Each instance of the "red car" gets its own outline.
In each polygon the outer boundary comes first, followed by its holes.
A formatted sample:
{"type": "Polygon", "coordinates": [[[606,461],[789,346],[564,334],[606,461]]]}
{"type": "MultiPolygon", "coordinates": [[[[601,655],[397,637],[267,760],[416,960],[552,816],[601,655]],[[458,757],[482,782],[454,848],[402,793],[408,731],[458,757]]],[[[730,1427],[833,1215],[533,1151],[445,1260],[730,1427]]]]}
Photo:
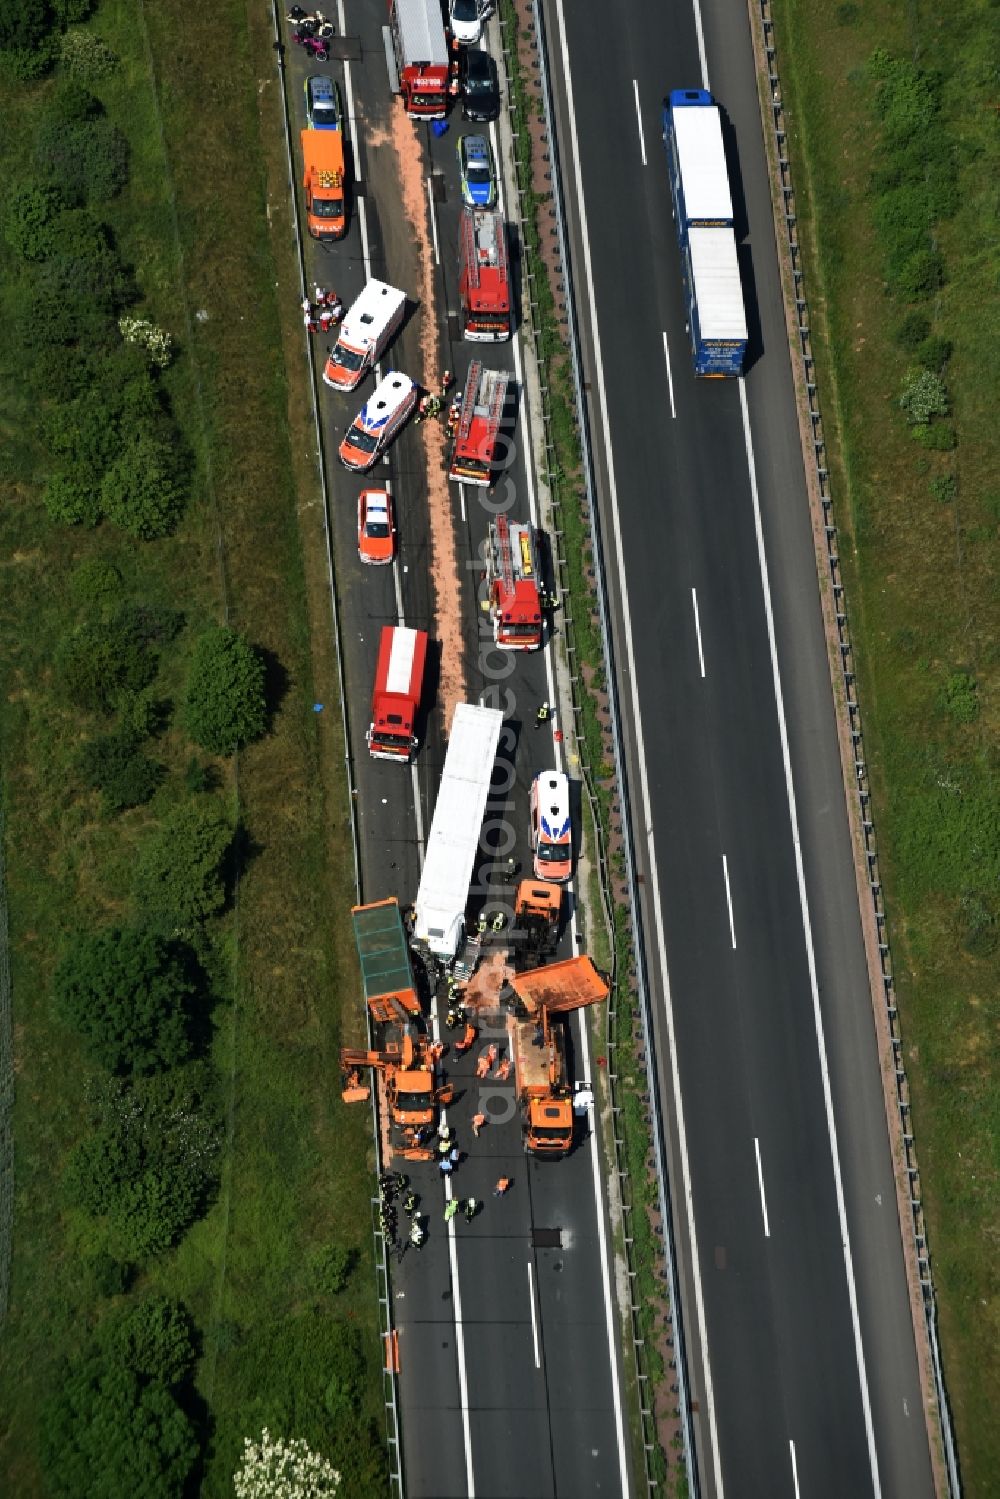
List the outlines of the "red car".
{"type": "Polygon", "coordinates": [[[358,504],[358,547],[360,559],[364,563],[376,565],[390,564],[394,558],[396,533],[392,497],[387,491],[380,489],[366,489],[360,494],[358,504]]]}

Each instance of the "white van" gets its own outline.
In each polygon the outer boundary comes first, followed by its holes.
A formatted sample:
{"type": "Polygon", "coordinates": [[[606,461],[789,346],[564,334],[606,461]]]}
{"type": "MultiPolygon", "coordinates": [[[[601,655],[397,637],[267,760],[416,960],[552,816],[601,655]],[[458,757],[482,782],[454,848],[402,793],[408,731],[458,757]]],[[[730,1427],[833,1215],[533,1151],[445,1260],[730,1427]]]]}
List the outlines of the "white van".
{"type": "Polygon", "coordinates": [[[330,351],[323,372],[323,381],[335,389],[346,390],[355,389],[369,369],[373,367],[401,326],[407,301],[404,292],[373,278],[348,310],[340,326],[337,342],[330,351]]]}
{"type": "Polygon", "coordinates": [[[530,801],[530,843],[534,858],[534,873],[536,878],[561,883],[569,880],[572,870],[572,832],[568,778],[563,772],[547,771],[537,774],[532,783],[530,801]]]}
{"type": "Polygon", "coordinates": [[[404,374],[393,371],[384,377],[351,425],[339,448],[339,456],[346,467],[356,471],[365,471],[371,468],[379,455],[399,432],[413,410],[417,400],[417,388],[412,380],[404,374]]]}

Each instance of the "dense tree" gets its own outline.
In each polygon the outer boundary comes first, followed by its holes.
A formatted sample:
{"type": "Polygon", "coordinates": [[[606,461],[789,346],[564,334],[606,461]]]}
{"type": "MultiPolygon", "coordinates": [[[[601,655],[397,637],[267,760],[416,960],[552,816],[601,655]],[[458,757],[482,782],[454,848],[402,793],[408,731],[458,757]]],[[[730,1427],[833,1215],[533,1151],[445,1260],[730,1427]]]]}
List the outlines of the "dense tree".
{"type": "Polygon", "coordinates": [[[101,499],[99,489],[92,480],[88,478],[85,470],[67,468],[57,470],[49,476],[42,494],[42,503],[49,516],[53,521],[66,525],[81,525],[91,528],[97,525],[101,517],[101,499]]]}
{"type": "Polygon", "coordinates": [[[180,1384],[190,1376],[196,1359],[193,1323],[187,1310],[181,1303],[161,1295],[153,1295],[124,1307],[107,1319],[100,1329],[100,1343],[110,1362],[145,1380],[168,1386],[180,1384]]]}
{"type": "Polygon", "coordinates": [[[112,1071],[145,1073],[176,1065],[190,1054],[189,1013],[198,992],[190,958],[179,945],[154,934],[137,930],[113,929],[79,938],[55,970],[54,989],[58,1013],[83,1036],[93,1057],[112,1071]]]}
{"type": "Polygon", "coordinates": [[[36,169],[70,196],[71,201],[81,204],[106,202],[116,197],[129,179],[129,149],[126,137],[109,119],[98,115],[70,121],[65,118],[51,118],[43,122],[36,134],[34,156],[36,169]]]}
{"type": "Polygon", "coordinates": [[[111,621],[87,621],[64,638],[57,649],[55,664],[57,680],[71,703],[86,710],[108,714],[114,710],[124,694],[140,692],[152,682],[157,670],[157,657],[136,631],[130,611],[119,611],[111,621]]]}
{"type": "Polygon", "coordinates": [[[226,901],[221,865],[233,839],[233,830],[221,806],[214,802],[197,801],[180,804],[169,813],[141,850],[136,873],[136,894],[140,903],[150,912],[184,927],[198,923],[217,913],[226,901]]]}
{"type": "Polygon", "coordinates": [[[185,507],[187,496],[187,485],[175,452],[157,436],[148,431],[139,433],[129,441],[119,456],[104,475],[101,488],[102,507],[107,517],[129,535],[142,539],[157,539],[169,535],[175,528],[185,507]]]}
{"type": "Polygon", "coordinates": [[[193,740],[212,754],[226,754],[260,736],[266,724],[265,673],[262,658],[239,634],[225,627],[216,627],[203,634],[196,643],[188,679],[184,717],[187,730],[193,740]]]}
{"type": "Polygon", "coordinates": [[[0,0],[0,49],[7,51],[30,50],[39,46],[46,36],[52,24],[52,11],[44,0],[0,0]]]}
{"type": "Polygon", "coordinates": [[[148,802],[163,779],[163,767],[152,761],[139,750],[137,738],[132,733],[119,731],[87,742],[78,753],[76,766],[87,787],[101,791],[105,809],[113,813],[143,805],[148,802]]]}
{"type": "Polygon", "coordinates": [[[15,254],[28,261],[42,261],[54,252],[58,244],[56,221],[62,206],[62,196],[56,187],[39,183],[25,183],[10,189],[3,216],[4,238],[15,254]]]}
{"type": "Polygon", "coordinates": [[[135,1374],[94,1357],[65,1370],[41,1413],[41,1458],[49,1493],[56,1499],[77,1499],[86,1494],[108,1499],[174,1499],[182,1492],[199,1450],[193,1426],[168,1390],[158,1383],[143,1384],[135,1374]]]}
{"type": "Polygon", "coordinates": [[[106,1218],[116,1233],[120,1248],[131,1260],[140,1261],[173,1245],[203,1209],[213,1189],[220,1132],[219,1121],[208,1090],[207,1071],[199,1063],[137,1080],[130,1085],[114,1079],[95,1098],[94,1131],[71,1152],[62,1178],[66,1201],[100,1218],[106,1218]]]}

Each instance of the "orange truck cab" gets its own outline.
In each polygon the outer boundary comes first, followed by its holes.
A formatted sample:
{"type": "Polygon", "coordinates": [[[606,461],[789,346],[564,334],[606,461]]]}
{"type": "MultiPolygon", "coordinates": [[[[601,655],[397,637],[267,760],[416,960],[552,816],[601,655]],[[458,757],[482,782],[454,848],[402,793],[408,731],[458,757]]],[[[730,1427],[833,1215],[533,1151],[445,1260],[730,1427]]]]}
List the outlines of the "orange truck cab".
{"type": "Polygon", "coordinates": [[[318,240],[336,240],[342,238],[346,229],[344,150],[342,130],[303,129],[301,135],[304,168],[303,183],[305,193],[308,231],[318,240]]]}

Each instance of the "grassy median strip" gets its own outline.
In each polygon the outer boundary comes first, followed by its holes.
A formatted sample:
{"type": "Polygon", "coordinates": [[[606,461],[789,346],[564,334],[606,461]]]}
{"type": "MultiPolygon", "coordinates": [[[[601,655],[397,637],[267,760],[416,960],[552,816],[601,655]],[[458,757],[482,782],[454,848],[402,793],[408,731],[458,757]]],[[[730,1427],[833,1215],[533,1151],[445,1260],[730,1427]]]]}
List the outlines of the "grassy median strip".
{"type": "Polygon", "coordinates": [[[926,7],[776,0],[778,64],[785,96],[828,447],[837,428],[832,473],[875,795],[883,875],[943,1345],[946,1383],[955,1418],[965,1493],[992,1494],[1000,1461],[1000,1429],[994,1415],[1000,1388],[1000,1280],[995,1257],[1000,1224],[1000,1076],[997,1041],[1000,986],[1000,596],[997,589],[1000,519],[995,411],[1000,393],[1000,335],[996,60],[1000,46],[1000,10],[962,0],[926,7]]]}
{"type": "Polygon", "coordinates": [[[57,34],[43,43],[65,59],[33,82],[0,75],[5,179],[20,196],[5,208],[0,298],[11,334],[3,344],[3,690],[0,705],[15,1022],[13,1277],[0,1366],[0,1467],[7,1493],[67,1492],[95,1458],[88,1433],[99,1428],[106,1493],[146,1492],[229,1494],[246,1437],[302,1438],[343,1472],[340,1493],[366,1497],[385,1488],[377,1325],[368,1240],[368,1115],[343,1110],[337,1081],[341,999],[351,1006],[347,806],[335,741],[336,702],[323,606],[318,509],[298,494],[288,420],[305,404],[305,371],[283,357],[281,316],[298,328],[297,302],[279,306],[275,286],[292,287],[286,236],[271,242],[269,219],[288,226],[285,176],[268,168],[280,128],[266,15],[249,30],[245,7],[227,3],[201,14],[173,0],[143,9],[108,0],[67,49],[57,34]],[[123,945],[124,983],[146,953],[156,984],[174,973],[186,1021],[140,1055],[133,1037],[112,1053],[74,1002],[80,983],[96,936],[119,928],[145,935],[123,945]],[[193,742],[188,702],[196,644],[225,620],[264,668],[267,726],[235,759],[193,742]],[[126,354],[122,315],[169,333],[174,349],[160,370],[151,334],[126,354]]]}

